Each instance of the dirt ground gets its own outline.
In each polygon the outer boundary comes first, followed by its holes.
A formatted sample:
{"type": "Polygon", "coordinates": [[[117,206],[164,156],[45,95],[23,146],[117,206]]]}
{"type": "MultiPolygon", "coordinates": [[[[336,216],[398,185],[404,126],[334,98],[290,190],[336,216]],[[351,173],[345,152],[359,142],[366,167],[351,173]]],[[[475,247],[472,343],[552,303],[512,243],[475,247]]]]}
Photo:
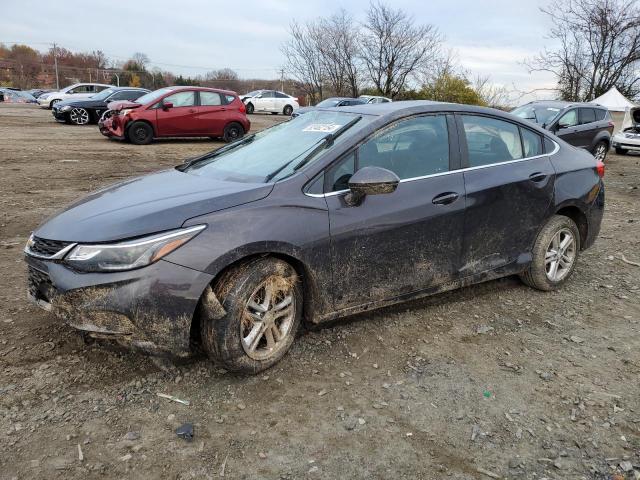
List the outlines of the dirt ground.
{"type": "MultiPolygon", "coordinates": [[[[49,214],[86,192],[127,177],[168,167],[220,145],[211,141],[164,141],[141,147],[105,140],[94,126],[78,127],[55,124],[49,111],[32,106],[0,105],[0,286],[0,479],[160,478],[181,479],[238,478],[489,479],[639,479],[640,473],[640,267],[622,261],[640,262],[640,156],[609,156],[607,162],[607,206],[602,232],[594,247],[582,254],[576,273],[561,292],[542,293],[526,287],[513,277],[346,319],[318,331],[304,332],[281,363],[261,376],[247,377],[232,375],[201,358],[175,365],[100,344],[85,344],[76,332],[26,301],[26,271],[21,252],[29,233],[49,214]],[[195,437],[190,443],[176,436],[175,429],[184,422],[193,422],[195,437]],[[189,407],[158,396],[160,392],[190,401],[189,407]]],[[[283,118],[252,115],[253,128],[261,128],[283,118]]]]}

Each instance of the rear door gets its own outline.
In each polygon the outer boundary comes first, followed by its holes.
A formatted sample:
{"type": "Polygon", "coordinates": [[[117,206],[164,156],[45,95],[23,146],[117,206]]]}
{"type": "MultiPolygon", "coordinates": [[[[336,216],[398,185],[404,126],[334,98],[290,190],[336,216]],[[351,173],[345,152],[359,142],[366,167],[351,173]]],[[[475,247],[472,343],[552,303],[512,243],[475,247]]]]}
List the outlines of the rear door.
{"type": "Polygon", "coordinates": [[[462,172],[451,171],[459,160],[454,119],[443,115],[427,115],[399,121],[380,131],[355,150],[338,161],[325,172],[324,189],[329,211],[334,288],[333,295],[335,308],[340,309],[407,294],[445,283],[456,276],[461,249],[464,215],[464,184],[462,172]],[[349,206],[344,199],[348,191],[348,180],[355,171],[366,166],[377,166],[392,170],[402,179],[394,193],[367,196],[358,206],[349,206]]]}
{"type": "Polygon", "coordinates": [[[198,110],[196,104],[196,92],[193,90],[184,90],[166,96],[158,105],[156,109],[157,131],[158,136],[169,136],[192,135],[198,128],[198,110]],[[172,108],[165,108],[164,105],[168,104],[172,104],[172,108]]]}
{"type": "Polygon", "coordinates": [[[274,91],[263,91],[260,97],[257,102],[257,109],[261,111],[275,111],[275,100],[274,91]]]}
{"type": "Polygon", "coordinates": [[[552,202],[555,173],[548,155],[544,154],[542,136],[532,130],[498,118],[488,116],[462,115],[457,116],[463,154],[464,180],[467,199],[464,226],[464,240],[460,276],[466,276],[486,272],[503,267],[522,265],[531,260],[531,248],[541,226],[548,217],[552,202]]]}
{"type": "Polygon", "coordinates": [[[199,100],[196,130],[194,133],[198,133],[209,136],[222,136],[228,115],[226,111],[227,107],[223,104],[223,100],[220,94],[216,92],[204,91],[199,91],[199,100]]]}
{"type": "Polygon", "coordinates": [[[592,147],[593,140],[598,132],[598,126],[594,109],[590,108],[582,107],[578,109],[579,124],[577,128],[578,146],[589,149],[592,147]]]}
{"type": "Polygon", "coordinates": [[[573,108],[564,113],[559,119],[556,124],[555,131],[556,135],[568,143],[575,146],[582,146],[582,140],[578,131],[579,119],[578,110],[573,108]]]}

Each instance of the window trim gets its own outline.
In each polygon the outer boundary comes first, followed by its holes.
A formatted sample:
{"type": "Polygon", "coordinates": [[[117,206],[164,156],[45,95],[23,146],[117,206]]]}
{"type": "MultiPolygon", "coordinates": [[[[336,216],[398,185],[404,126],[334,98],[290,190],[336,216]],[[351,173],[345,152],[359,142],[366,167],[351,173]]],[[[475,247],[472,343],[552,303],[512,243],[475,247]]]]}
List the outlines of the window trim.
{"type": "MultiPolygon", "coordinates": [[[[400,180],[400,183],[404,183],[440,176],[459,173],[498,166],[526,161],[553,155],[559,151],[560,147],[558,143],[550,139],[554,145],[554,150],[548,153],[544,153],[540,155],[490,164],[472,167],[468,167],[428,175],[400,180]]],[[[348,192],[351,190],[347,189],[338,191],[320,194],[314,194],[303,192],[305,195],[316,198],[327,197],[343,194],[348,192]]],[[[305,187],[317,177],[315,175],[311,181],[306,183],[305,187]]],[[[325,173],[323,169],[319,174],[325,173]]]]}

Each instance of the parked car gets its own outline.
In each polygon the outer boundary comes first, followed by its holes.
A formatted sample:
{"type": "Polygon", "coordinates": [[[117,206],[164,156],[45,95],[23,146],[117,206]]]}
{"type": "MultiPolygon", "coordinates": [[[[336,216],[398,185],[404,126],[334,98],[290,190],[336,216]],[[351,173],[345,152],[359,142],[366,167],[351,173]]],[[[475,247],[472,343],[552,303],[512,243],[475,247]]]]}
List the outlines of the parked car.
{"type": "Polygon", "coordinates": [[[169,137],[208,137],[215,138],[222,137],[227,143],[239,139],[250,130],[250,123],[247,118],[245,106],[234,92],[211,88],[174,86],[160,89],[142,96],[134,102],[121,101],[110,104],[111,114],[107,119],[105,114],[98,124],[101,133],[108,137],[121,140],[128,140],[136,144],[149,144],[154,138],[169,137]]]}
{"type": "Polygon", "coordinates": [[[604,206],[604,165],[588,153],[571,147],[539,127],[507,113],[480,107],[417,101],[316,110],[242,139],[171,169],[121,182],[88,195],[46,221],[32,233],[25,248],[29,296],[41,307],[52,310],[78,329],[150,350],[187,355],[192,345],[201,345],[213,359],[229,370],[255,373],[274,365],[292,345],[302,319],[313,324],[426,295],[517,273],[529,286],[546,291],[560,288],[573,274],[581,251],[591,246],[599,232],[604,206]]]}
{"type": "Polygon", "coordinates": [[[604,161],[610,147],[614,124],[606,107],[591,103],[574,103],[558,101],[534,101],[515,109],[511,112],[519,117],[539,124],[570,144],[588,150],[600,161],[604,161]]]}
{"type": "Polygon", "coordinates": [[[70,99],[85,99],[108,88],[112,87],[112,85],[101,84],[97,83],[78,83],[69,86],[59,91],[57,91],[40,95],[37,99],[37,102],[41,108],[52,108],[54,104],[60,101],[70,99]]]}
{"type": "Polygon", "coordinates": [[[130,87],[111,87],[86,99],[77,100],[73,99],[57,102],[52,108],[52,113],[55,119],[60,122],[80,125],[84,125],[90,123],[97,123],[101,116],[108,108],[108,103],[116,101],[134,101],[151,90],[146,89],[130,87]]]}
{"type": "Polygon", "coordinates": [[[380,96],[364,95],[360,95],[359,98],[370,104],[385,103],[392,102],[392,99],[386,97],[380,96]]]}
{"type": "Polygon", "coordinates": [[[11,103],[36,103],[36,99],[30,94],[26,92],[15,89],[7,88],[0,88],[0,102],[11,103]]]}
{"type": "Polygon", "coordinates": [[[285,115],[290,116],[293,112],[299,108],[299,104],[296,98],[280,91],[270,90],[257,90],[240,96],[242,101],[246,106],[246,110],[249,115],[255,112],[269,112],[273,114],[283,113],[285,115]]]}
{"type": "Polygon", "coordinates": [[[303,107],[296,110],[292,115],[294,117],[320,108],[341,107],[364,104],[368,103],[363,99],[358,98],[342,97],[333,97],[323,100],[313,107],[303,107]]]}
{"type": "Polygon", "coordinates": [[[612,145],[615,149],[616,153],[623,155],[631,152],[640,152],[640,107],[634,107],[626,110],[624,119],[620,130],[612,137],[612,145]]]}
{"type": "Polygon", "coordinates": [[[40,96],[46,93],[50,93],[54,91],[55,90],[47,89],[31,89],[26,91],[35,97],[36,99],[40,96]]]}

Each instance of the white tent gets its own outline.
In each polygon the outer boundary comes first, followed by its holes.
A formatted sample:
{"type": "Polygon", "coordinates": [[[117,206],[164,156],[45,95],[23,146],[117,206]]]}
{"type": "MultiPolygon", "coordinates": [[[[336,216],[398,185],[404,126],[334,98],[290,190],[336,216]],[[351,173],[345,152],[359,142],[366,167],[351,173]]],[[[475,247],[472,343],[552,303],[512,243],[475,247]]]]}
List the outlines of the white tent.
{"type": "Polygon", "coordinates": [[[608,91],[602,95],[594,99],[591,103],[596,103],[606,107],[608,110],[618,112],[624,112],[627,108],[631,108],[635,106],[635,104],[629,100],[617,90],[615,86],[608,91]]]}

